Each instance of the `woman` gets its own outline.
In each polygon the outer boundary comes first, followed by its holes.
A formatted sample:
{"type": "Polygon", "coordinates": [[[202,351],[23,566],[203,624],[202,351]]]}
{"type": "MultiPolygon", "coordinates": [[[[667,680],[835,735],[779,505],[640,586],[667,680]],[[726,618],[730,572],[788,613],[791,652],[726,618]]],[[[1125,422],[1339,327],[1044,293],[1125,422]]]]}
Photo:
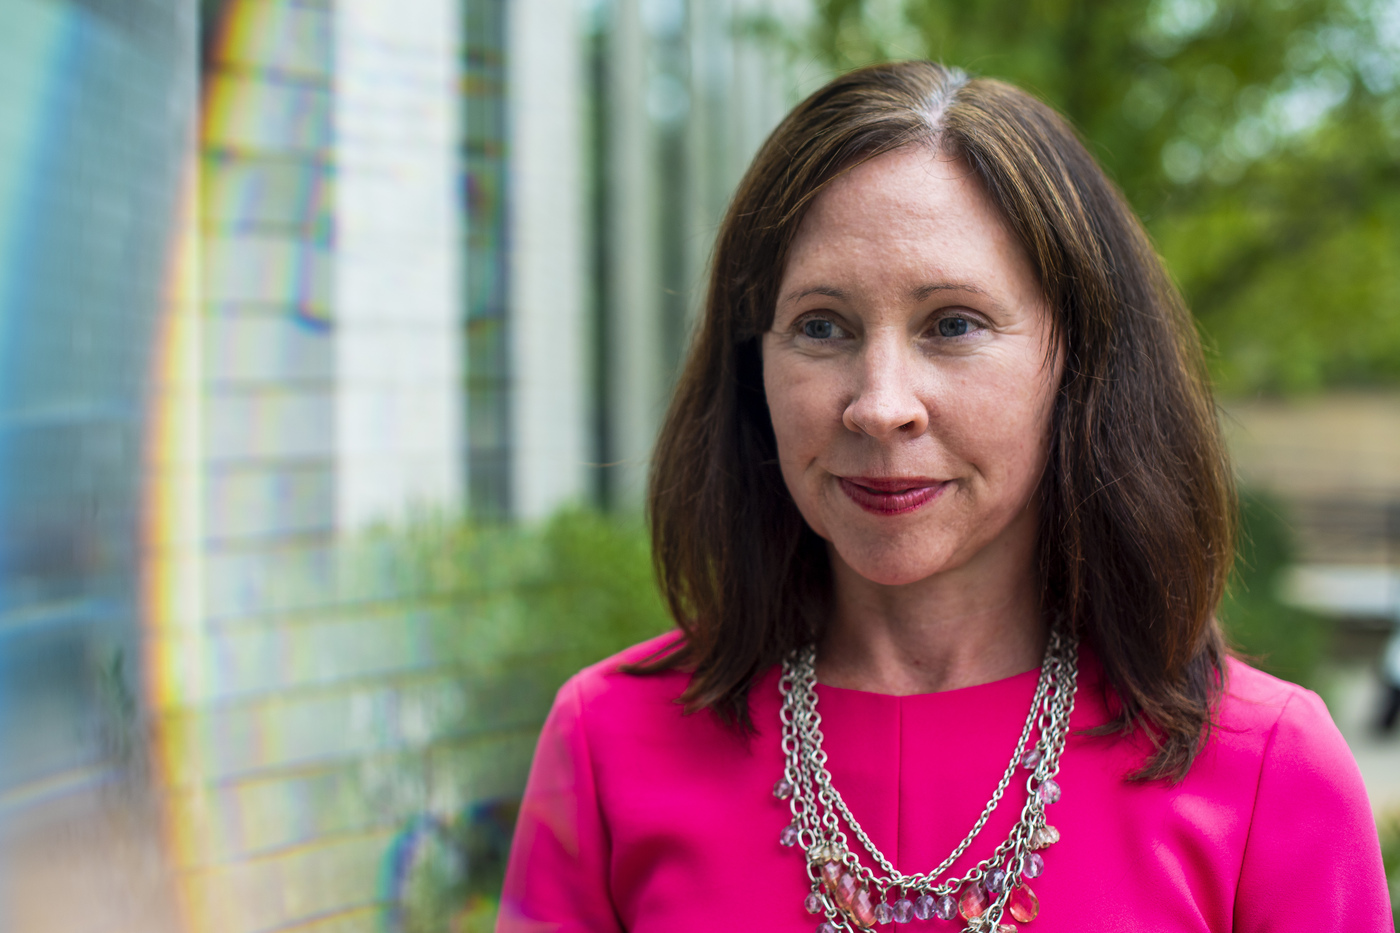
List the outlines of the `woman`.
{"type": "Polygon", "coordinates": [[[906,923],[934,930],[1251,930],[1390,929],[1389,908],[1374,825],[1356,767],[1318,697],[1228,659],[1214,618],[1233,552],[1233,495],[1191,321],[1132,213],[1059,116],[1018,90],[919,61],[866,68],[838,79],[797,107],[757,154],[720,231],[707,307],[656,452],[649,500],[657,567],[680,630],[582,671],[561,690],[537,749],[504,891],[499,930],[847,930],[906,923]]]}

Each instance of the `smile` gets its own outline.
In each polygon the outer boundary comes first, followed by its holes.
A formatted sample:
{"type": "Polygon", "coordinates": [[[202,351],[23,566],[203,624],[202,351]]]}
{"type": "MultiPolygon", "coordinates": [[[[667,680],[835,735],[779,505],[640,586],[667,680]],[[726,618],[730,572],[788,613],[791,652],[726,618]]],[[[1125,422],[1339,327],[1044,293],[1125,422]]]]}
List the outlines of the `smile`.
{"type": "Polygon", "coordinates": [[[937,498],[950,482],[923,478],[897,478],[885,479],[866,477],[838,477],[841,489],[852,501],[863,509],[874,514],[885,515],[901,514],[914,511],[937,498]]]}

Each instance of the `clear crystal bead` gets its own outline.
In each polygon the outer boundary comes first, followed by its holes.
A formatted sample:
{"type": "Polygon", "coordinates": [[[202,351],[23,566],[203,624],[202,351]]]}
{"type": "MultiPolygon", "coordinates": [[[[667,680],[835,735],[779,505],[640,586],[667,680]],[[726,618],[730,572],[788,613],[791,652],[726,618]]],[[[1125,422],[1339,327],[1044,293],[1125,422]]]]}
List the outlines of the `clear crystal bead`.
{"type": "Polygon", "coordinates": [[[794,825],[790,824],[781,831],[779,842],[785,846],[795,846],[799,840],[799,829],[794,825]]]}
{"type": "Polygon", "coordinates": [[[899,923],[906,923],[911,921],[914,917],[914,911],[913,904],[906,898],[898,901],[893,905],[895,921],[899,923]]]}
{"type": "Polygon", "coordinates": [[[1044,858],[1037,853],[1032,853],[1027,856],[1024,866],[1023,876],[1028,879],[1034,879],[1038,877],[1043,873],[1044,867],[1044,858]]]}
{"type": "Polygon", "coordinates": [[[915,899],[913,903],[913,913],[916,918],[922,920],[928,920],[934,916],[935,899],[930,895],[926,893],[915,899]]]}
{"type": "Polygon", "coordinates": [[[773,795],[780,799],[788,799],[792,794],[794,789],[792,784],[784,778],[775,783],[773,790],[773,795]]]}
{"type": "Polygon", "coordinates": [[[1052,779],[1047,778],[1038,789],[1038,794],[1040,799],[1043,804],[1054,804],[1060,799],[1061,793],[1059,785],[1052,779]]]}
{"type": "Polygon", "coordinates": [[[1000,894],[1003,890],[1005,886],[1007,876],[1007,872],[1001,868],[995,868],[986,873],[983,878],[983,884],[987,891],[992,894],[1000,894]]]}
{"type": "Polygon", "coordinates": [[[958,914],[958,905],[956,900],[950,895],[945,894],[936,899],[932,910],[933,916],[943,920],[952,920],[958,914]]]}
{"type": "Polygon", "coordinates": [[[804,902],[804,907],[809,913],[816,914],[821,914],[825,912],[824,906],[821,896],[814,891],[808,894],[804,902]]]}
{"type": "Polygon", "coordinates": [[[1043,756],[1041,751],[1038,747],[1034,747],[1026,752],[1022,757],[1021,762],[1022,766],[1030,770],[1034,770],[1040,763],[1043,756]]]}
{"type": "Polygon", "coordinates": [[[894,918],[894,909],[890,904],[882,902],[875,907],[875,916],[876,922],[885,924],[893,922],[894,918]]]}

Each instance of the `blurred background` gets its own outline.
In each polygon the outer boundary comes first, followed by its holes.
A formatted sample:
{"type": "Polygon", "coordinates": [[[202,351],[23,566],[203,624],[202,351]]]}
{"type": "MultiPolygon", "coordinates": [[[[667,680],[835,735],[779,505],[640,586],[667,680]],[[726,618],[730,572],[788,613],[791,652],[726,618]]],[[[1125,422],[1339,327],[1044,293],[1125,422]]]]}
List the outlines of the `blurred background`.
{"type": "Polygon", "coordinates": [[[702,290],[713,233],[746,162],[786,109],[839,70],[883,58],[930,57],[1019,83],[1065,111],[1142,215],[1199,320],[1242,485],[1246,534],[1224,619],[1236,645],[1260,666],[1322,692],[1362,765],[1394,878],[1400,877],[1400,730],[1383,731],[1386,641],[1400,620],[1400,0],[980,0],[0,0],[0,928],[17,933],[355,933],[489,930],[514,816],[536,733],[556,687],[575,669],[668,626],[652,581],[640,507],[648,453],[702,290]]]}

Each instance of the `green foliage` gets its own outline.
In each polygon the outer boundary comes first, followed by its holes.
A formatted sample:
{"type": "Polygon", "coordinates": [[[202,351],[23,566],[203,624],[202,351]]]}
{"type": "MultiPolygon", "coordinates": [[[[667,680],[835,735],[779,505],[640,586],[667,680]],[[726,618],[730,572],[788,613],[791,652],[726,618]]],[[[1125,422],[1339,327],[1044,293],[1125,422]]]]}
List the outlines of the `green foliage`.
{"type": "Polygon", "coordinates": [[[521,598],[524,648],[534,659],[543,660],[560,682],[582,666],[672,627],[658,592],[652,570],[649,541],[643,527],[628,520],[585,511],[566,511],[556,516],[544,528],[539,541],[542,559],[524,579],[521,598]]]}
{"type": "Polygon", "coordinates": [[[815,0],[816,15],[808,32],[785,37],[793,55],[817,58],[834,71],[891,58],[928,57],[1023,86],[1066,113],[1145,219],[1202,325],[1220,387],[1230,392],[1305,391],[1329,385],[1400,383],[1400,216],[1400,51],[1396,46],[1393,7],[1377,0],[1125,0],[1109,3],[924,0],[815,0]]]}
{"type": "MultiPolygon", "coordinates": [[[[456,669],[463,701],[461,719],[447,731],[460,736],[537,732],[561,683],[579,669],[672,627],[654,581],[647,532],[637,520],[575,509],[561,512],[539,527],[485,524],[447,516],[423,514],[403,528],[379,532],[369,546],[398,596],[396,611],[431,614],[433,655],[456,669]]],[[[415,858],[402,897],[402,928],[407,933],[491,930],[515,813],[513,800],[480,801],[446,824],[435,824],[415,858]]],[[[417,759],[404,766],[424,768],[417,759]]]]}
{"type": "Polygon", "coordinates": [[[1393,918],[1400,929],[1400,810],[1379,816],[1378,824],[1385,874],[1390,886],[1392,901],[1393,918]]]}
{"type": "Polygon", "coordinates": [[[535,671],[545,671],[551,695],[577,669],[670,627],[670,621],[657,590],[651,568],[649,543],[644,527],[635,520],[581,509],[568,509],[538,527],[478,523],[439,516],[422,516],[404,529],[385,534],[377,546],[390,556],[398,587],[409,602],[432,610],[441,621],[438,629],[439,651],[475,674],[523,663],[535,671]]]}
{"type": "Polygon", "coordinates": [[[1279,677],[1316,689],[1319,662],[1326,657],[1329,629],[1320,617],[1282,603],[1277,595],[1280,574],[1293,560],[1291,535],[1277,502],[1261,495],[1245,493],[1241,503],[1241,535],[1234,578],[1219,613],[1230,643],[1249,662],[1279,677]]]}

